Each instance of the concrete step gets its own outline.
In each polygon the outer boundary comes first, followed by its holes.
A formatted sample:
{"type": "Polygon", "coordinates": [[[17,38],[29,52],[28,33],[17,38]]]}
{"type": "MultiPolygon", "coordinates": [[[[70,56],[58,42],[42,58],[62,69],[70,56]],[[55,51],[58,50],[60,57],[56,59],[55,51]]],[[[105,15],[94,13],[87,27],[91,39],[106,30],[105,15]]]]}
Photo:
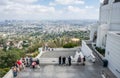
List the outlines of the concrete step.
{"type": "Polygon", "coordinates": [[[48,51],[43,53],[40,58],[58,58],[59,56],[63,56],[61,57],[66,56],[64,57],[74,56],[76,51],[77,50],[66,50],[68,51],[62,50],[64,51],[48,51]]]}

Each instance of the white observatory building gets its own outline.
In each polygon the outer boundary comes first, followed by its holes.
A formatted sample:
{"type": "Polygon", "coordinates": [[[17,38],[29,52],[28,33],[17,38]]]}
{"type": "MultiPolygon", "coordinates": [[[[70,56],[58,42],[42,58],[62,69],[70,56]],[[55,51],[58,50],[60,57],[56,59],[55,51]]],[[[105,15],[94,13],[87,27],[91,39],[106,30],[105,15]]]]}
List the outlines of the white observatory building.
{"type": "Polygon", "coordinates": [[[97,24],[92,25],[90,28],[90,40],[94,42],[95,44],[96,42],[96,46],[101,48],[104,49],[105,49],[105,59],[109,60],[108,61],[108,68],[119,78],[120,78],[120,0],[104,0],[102,4],[101,2],[100,8],[99,23],[97,24]]]}

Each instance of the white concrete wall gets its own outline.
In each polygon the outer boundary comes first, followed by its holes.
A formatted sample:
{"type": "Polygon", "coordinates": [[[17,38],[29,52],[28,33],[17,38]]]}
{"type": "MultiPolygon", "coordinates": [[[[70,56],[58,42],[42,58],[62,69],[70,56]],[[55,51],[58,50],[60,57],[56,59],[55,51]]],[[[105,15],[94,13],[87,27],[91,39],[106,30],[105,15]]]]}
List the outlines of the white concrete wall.
{"type": "Polygon", "coordinates": [[[97,39],[96,46],[98,47],[105,48],[106,44],[106,37],[108,30],[108,25],[106,24],[104,24],[98,27],[97,39]]]}
{"type": "Polygon", "coordinates": [[[109,4],[112,4],[114,1],[115,0],[109,0],[109,4]]]}
{"type": "Polygon", "coordinates": [[[81,50],[86,57],[90,56],[92,52],[92,51],[87,45],[85,41],[82,41],[82,46],[81,50]]]}
{"type": "MultiPolygon", "coordinates": [[[[69,49],[73,50],[73,48],[53,48],[53,51],[58,51],[67,50],[71,50],[69,49]]],[[[77,46],[76,48],[74,48],[76,51],[77,46]]]]}
{"type": "Polygon", "coordinates": [[[34,57],[37,58],[38,58],[38,60],[43,53],[42,48],[40,48],[38,49],[39,53],[38,56],[34,57]]]}
{"type": "Polygon", "coordinates": [[[118,2],[113,4],[112,3],[111,12],[111,19],[110,17],[111,21],[110,19],[110,26],[109,24],[110,28],[109,30],[114,31],[120,31],[120,2],[118,2]]]}
{"type": "Polygon", "coordinates": [[[90,28],[90,40],[93,41],[94,35],[96,31],[97,33],[97,31],[99,24],[93,24],[95,25],[91,25],[90,28]]]}
{"type": "Polygon", "coordinates": [[[88,58],[94,62],[95,62],[95,57],[92,52],[92,51],[87,45],[85,41],[83,39],[82,43],[82,47],[81,50],[84,56],[85,55],[86,57],[90,57],[88,58]]]}
{"type": "Polygon", "coordinates": [[[99,18],[100,24],[108,24],[110,26],[110,30],[116,30],[116,31],[120,30],[120,26],[117,25],[120,24],[120,2],[118,2],[114,3],[114,0],[109,0],[109,4],[105,5],[101,5],[100,10],[100,14],[99,18]],[[111,24],[112,24],[112,25],[111,26],[111,24]]]}
{"type": "Polygon", "coordinates": [[[111,17],[110,19],[110,23],[117,23],[115,24],[119,23],[120,25],[120,2],[118,2],[111,4],[110,10],[111,12],[110,18],[111,17]]]}
{"type": "Polygon", "coordinates": [[[12,69],[10,70],[9,71],[3,78],[13,78],[13,74],[12,69]]]}
{"type": "MultiPolygon", "coordinates": [[[[115,33],[109,32],[107,36],[106,50],[105,57],[108,61],[108,66],[113,73],[119,78],[120,78],[120,35],[116,35],[115,33]]],[[[120,31],[119,32],[120,34],[120,31]]]]}
{"type": "Polygon", "coordinates": [[[103,7],[103,4],[100,8],[100,14],[99,18],[100,24],[105,24],[109,23],[110,17],[110,7],[109,9],[110,5],[104,5],[103,7]]]}
{"type": "Polygon", "coordinates": [[[40,58],[40,64],[58,64],[58,58],[40,58]]]}
{"type": "Polygon", "coordinates": [[[120,2],[115,2],[114,4],[114,0],[109,0],[109,4],[105,5],[101,5],[100,10],[100,17],[99,15],[100,26],[98,28],[97,41],[96,45],[99,47],[104,48],[106,47],[103,45],[107,44],[103,42],[104,40],[102,39],[104,39],[107,32],[105,29],[105,26],[101,26],[103,25],[107,24],[105,25],[108,26],[108,29],[106,30],[111,31],[120,31],[120,2]]]}
{"type": "Polygon", "coordinates": [[[109,4],[105,5],[101,5],[100,9],[100,13],[99,20],[101,24],[109,24],[114,23],[112,24],[117,23],[115,24],[120,23],[120,15],[119,17],[120,11],[120,2],[118,2],[114,3],[114,0],[109,0],[109,4]]]}

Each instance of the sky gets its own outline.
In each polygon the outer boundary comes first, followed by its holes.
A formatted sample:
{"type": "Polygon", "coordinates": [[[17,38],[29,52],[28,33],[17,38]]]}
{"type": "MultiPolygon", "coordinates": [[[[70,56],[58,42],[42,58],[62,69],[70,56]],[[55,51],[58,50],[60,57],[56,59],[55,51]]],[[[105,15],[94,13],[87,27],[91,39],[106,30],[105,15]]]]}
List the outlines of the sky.
{"type": "Polygon", "coordinates": [[[0,0],[0,20],[9,20],[13,19],[24,20],[71,20],[88,19],[98,19],[99,17],[99,10],[100,0],[0,0]]]}

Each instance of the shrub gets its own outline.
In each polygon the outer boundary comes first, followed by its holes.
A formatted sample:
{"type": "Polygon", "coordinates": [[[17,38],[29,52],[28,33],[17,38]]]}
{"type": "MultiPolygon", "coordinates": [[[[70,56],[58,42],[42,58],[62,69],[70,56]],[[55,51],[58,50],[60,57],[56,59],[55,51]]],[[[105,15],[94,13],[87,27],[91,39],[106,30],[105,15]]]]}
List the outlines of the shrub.
{"type": "Polygon", "coordinates": [[[32,57],[36,57],[39,53],[37,50],[36,52],[28,54],[26,54],[27,56],[32,57]]]}
{"type": "Polygon", "coordinates": [[[36,57],[39,53],[37,50],[33,55],[33,57],[36,57]]]}
{"type": "Polygon", "coordinates": [[[100,54],[105,55],[105,49],[104,49],[97,47],[95,48],[100,54]]]}
{"type": "Polygon", "coordinates": [[[78,45],[74,43],[68,43],[64,45],[63,44],[63,48],[72,48],[78,45]]]}
{"type": "Polygon", "coordinates": [[[8,72],[10,69],[11,68],[4,68],[4,71],[8,72]]]}

